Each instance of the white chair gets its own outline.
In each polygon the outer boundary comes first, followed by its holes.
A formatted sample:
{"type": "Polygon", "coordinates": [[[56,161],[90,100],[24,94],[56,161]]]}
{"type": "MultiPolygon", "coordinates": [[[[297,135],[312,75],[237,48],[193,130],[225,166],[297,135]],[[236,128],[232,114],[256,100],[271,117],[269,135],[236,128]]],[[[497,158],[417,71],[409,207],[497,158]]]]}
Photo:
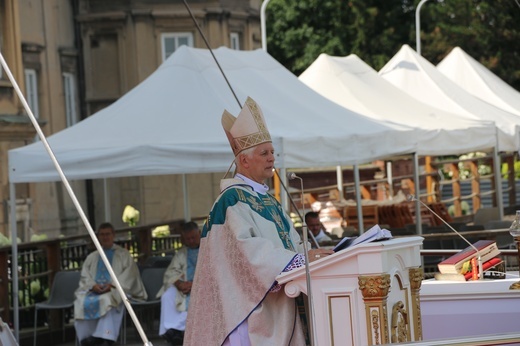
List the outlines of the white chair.
{"type": "MultiPolygon", "coordinates": [[[[72,308],[74,303],[75,298],[74,291],[79,287],[80,271],[61,271],[56,273],[50,292],[49,299],[46,301],[35,304],[34,328],[33,345],[37,346],[37,322],[38,310],[48,310],[59,309],[63,310],[72,308]]],[[[63,334],[62,339],[65,340],[65,311],[62,312],[63,334]]]]}

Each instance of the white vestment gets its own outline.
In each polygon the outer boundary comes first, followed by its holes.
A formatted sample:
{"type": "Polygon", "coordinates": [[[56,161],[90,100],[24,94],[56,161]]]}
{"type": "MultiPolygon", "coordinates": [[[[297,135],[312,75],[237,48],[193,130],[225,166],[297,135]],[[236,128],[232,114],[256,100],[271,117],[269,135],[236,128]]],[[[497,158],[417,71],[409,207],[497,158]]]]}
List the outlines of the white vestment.
{"type": "Polygon", "coordinates": [[[122,302],[117,309],[112,309],[100,318],[96,320],[75,320],[74,324],[78,340],[82,340],[92,336],[109,340],[116,341],[118,338],[122,320],[126,311],[126,310],[122,302]]]}
{"type": "Polygon", "coordinates": [[[271,195],[259,195],[241,179],[228,179],[222,181],[221,187],[223,191],[215,203],[203,231],[198,262],[196,270],[185,334],[184,345],[222,345],[232,332],[246,327],[250,345],[306,345],[295,300],[286,296],[283,290],[271,292],[276,276],[282,272],[299,252],[303,252],[298,234],[280,204],[271,195]]]}
{"type": "MultiPolygon", "coordinates": [[[[97,250],[87,256],[82,268],[79,286],[75,293],[76,297],[74,304],[74,309],[75,325],[78,329],[78,336],[85,331],[90,331],[94,330],[101,335],[94,335],[94,336],[116,341],[118,335],[124,310],[121,297],[117,289],[113,288],[110,291],[99,296],[99,312],[100,318],[96,319],[86,319],[84,306],[86,297],[91,289],[96,283],[96,275],[99,261],[102,261],[97,250]],[[105,318],[108,312],[113,310],[116,310],[105,318]],[[100,328],[94,327],[97,323],[101,323],[100,328]]],[[[114,253],[111,266],[118,280],[126,294],[131,298],[137,300],[146,300],[147,296],[137,265],[127,250],[117,245],[113,245],[114,253]]],[[[91,335],[86,335],[84,338],[91,335]]]]}
{"type": "Polygon", "coordinates": [[[187,310],[180,311],[175,308],[176,301],[176,297],[179,292],[174,286],[170,286],[161,296],[161,311],[160,316],[159,335],[165,334],[168,329],[174,329],[184,331],[185,329],[187,314],[187,310]]]}
{"type": "Polygon", "coordinates": [[[185,326],[187,314],[186,303],[186,295],[176,289],[173,285],[177,280],[185,281],[187,277],[188,257],[188,247],[181,247],[175,254],[164,275],[164,282],[163,286],[156,296],[161,298],[161,313],[159,331],[159,335],[163,335],[168,329],[175,329],[183,331],[185,330],[185,326]]]}
{"type": "Polygon", "coordinates": [[[332,239],[327,235],[323,229],[320,229],[320,233],[319,231],[318,235],[314,236],[316,240],[316,241],[320,243],[320,242],[331,241],[332,239]]]}

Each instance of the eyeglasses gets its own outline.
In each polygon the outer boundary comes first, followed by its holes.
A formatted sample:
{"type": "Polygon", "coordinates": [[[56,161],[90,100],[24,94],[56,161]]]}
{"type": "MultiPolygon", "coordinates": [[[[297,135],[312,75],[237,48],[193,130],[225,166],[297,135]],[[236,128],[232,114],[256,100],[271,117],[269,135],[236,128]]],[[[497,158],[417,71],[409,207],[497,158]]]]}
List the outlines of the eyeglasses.
{"type": "Polygon", "coordinates": [[[100,237],[105,236],[112,236],[115,234],[111,233],[98,233],[99,238],[100,237]]]}

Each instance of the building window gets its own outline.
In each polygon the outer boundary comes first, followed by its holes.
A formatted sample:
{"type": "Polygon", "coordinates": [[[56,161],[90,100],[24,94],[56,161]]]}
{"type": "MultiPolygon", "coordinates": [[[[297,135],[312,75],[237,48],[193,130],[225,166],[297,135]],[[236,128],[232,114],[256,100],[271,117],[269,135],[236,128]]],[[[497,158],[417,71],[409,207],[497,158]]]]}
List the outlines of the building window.
{"type": "Polygon", "coordinates": [[[63,73],[63,82],[65,103],[66,121],[66,126],[68,127],[72,126],[78,122],[77,114],[76,102],[75,81],[75,76],[71,73],[63,73]]]}
{"type": "Polygon", "coordinates": [[[38,95],[38,86],[37,75],[36,70],[32,69],[25,69],[25,78],[26,96],[26,100],[33,114],[37,118],[39,118],[38,95]]]}
{"type": "Polygon", "coordinates": [[[162,47],[162,57],[164,62],[176,49],[183,45],[193,47],[193,34],[188,32],[180,32],[178,33],[164,33],[161,35],[162,47]]]}
{"type": "Polygon", "coordinates": [[[231,49],[240,50],[240,37],[239,33],[233,32],[231,33],[230,34],[230,45],[231,49]]]}

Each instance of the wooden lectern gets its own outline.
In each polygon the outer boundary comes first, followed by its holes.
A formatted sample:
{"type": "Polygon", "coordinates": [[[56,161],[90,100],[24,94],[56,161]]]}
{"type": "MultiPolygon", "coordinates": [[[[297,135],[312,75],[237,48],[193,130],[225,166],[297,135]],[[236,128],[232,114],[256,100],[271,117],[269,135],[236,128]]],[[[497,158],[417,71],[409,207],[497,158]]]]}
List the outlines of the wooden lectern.
{"type": "MultiPolygon", "coordinates": [[[[311,278],[311,289],[313,300],[317,345],[376,345],[390,343],[398,343],[422,340],[422,331],[419,293],[423,276],[421,265],[420,249],[423,237],[407,237],[376,242],[360,244],[313,262],[309,265],[311,278]]],[[[290,272],[284,273],[277,277],[278,282],[285,285],[285,293],[291,298],[307,291],[305,267],[301,267],[290,272]]]]}

